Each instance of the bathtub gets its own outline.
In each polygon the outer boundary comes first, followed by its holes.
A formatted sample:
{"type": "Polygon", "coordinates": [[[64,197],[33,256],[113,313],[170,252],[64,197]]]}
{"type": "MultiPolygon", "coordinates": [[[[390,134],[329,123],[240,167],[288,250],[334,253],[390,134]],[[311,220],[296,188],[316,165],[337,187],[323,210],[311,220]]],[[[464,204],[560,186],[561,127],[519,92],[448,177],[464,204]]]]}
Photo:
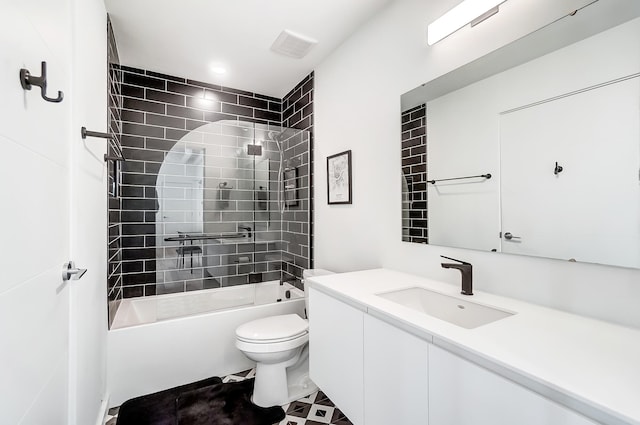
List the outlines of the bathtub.
{"type": "Polygon", "coordinates": [[[280,285],[278,281],[199,291],[123,300],[107,336],[107,387],[109,395],[109,407],[117,406],[130,398],[158,391],[213,376],[221,376],[255,367],[254,363],[247,359],[235,346],[235,330],[238,326],[251,320],[279,314],[298,314],[304,318],[304,292],[288,284],[280,285]]]}

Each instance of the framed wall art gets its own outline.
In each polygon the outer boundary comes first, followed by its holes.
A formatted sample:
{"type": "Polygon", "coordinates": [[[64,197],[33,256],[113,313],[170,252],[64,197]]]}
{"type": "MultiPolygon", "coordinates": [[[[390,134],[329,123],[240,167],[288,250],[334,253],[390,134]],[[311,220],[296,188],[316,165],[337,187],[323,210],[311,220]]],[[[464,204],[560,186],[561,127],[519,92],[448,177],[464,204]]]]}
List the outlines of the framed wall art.
{"type": "Polygon", "coordinates": [[[352,204],[352,175],[351,150],[349,150],[333,155],[327,157],[327,182],[328,204],[352,204]]]}

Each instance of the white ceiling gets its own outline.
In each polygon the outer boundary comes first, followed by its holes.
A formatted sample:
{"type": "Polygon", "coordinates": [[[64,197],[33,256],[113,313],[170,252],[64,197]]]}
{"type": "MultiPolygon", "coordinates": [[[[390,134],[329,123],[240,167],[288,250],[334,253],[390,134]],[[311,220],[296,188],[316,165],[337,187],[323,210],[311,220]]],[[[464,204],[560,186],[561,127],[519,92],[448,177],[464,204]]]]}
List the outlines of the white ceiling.
{"type": "Polygon", "coordinates": [[[122,64],[281,98],[309,73],[352,33],[391,0],[104,0],[111,18],[122,64]],[[304,59],[294,59],[269,50],[272,44],[284,28],[315,39],[319,42],[304,59]],[[216,75],[210,71],[213,64],[227,68],[225,75],[216,75]]]}

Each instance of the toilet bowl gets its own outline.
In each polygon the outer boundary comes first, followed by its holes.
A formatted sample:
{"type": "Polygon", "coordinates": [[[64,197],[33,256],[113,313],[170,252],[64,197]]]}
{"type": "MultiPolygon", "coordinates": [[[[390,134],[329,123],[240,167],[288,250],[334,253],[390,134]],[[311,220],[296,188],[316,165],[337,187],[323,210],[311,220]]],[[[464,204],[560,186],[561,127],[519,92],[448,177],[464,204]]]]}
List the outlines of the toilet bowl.
{"type": "MultiPolygon", "coordinates": [[[[254,390],[252,401],[257,405],[263,407],[282,405],[307,396],[317,390],[317,386],[309,379],[308,354],[308,321],[295,314],[289,314],[268,317],[245,323],[236,329],[236,347],[240,350],[250,359],[256,362],[256,369],[254,390]]],[[[303,278],[318,275],[332,273],[325,270],[317,269],[303,271],[303,278]]],[[[308,312],[308,292],[305,290],[305,302],[308,312]]]]}

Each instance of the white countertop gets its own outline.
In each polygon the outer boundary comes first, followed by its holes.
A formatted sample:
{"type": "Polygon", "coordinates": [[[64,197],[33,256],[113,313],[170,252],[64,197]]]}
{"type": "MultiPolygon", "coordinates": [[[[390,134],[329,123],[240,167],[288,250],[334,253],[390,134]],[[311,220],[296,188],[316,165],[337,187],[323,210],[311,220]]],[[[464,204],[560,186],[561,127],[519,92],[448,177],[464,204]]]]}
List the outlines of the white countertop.
{"type": "Polygon", "coordinates": [[[437,281],[386,269],[376,269],[363,271],[315,277],[306,280],[315,289],[333,296],[353,306],[438,345],[603,423],[610,424],[640,424],[640,330],[625,327],[516,300],[474,290],[474,296],[461,296],[459,287],[437,281]],[[462,299],[511,311],[518,314],[472,329],[466,329],[413,310],[380,297],[374,294],[410,287],[423,287],[462,299]]]}

